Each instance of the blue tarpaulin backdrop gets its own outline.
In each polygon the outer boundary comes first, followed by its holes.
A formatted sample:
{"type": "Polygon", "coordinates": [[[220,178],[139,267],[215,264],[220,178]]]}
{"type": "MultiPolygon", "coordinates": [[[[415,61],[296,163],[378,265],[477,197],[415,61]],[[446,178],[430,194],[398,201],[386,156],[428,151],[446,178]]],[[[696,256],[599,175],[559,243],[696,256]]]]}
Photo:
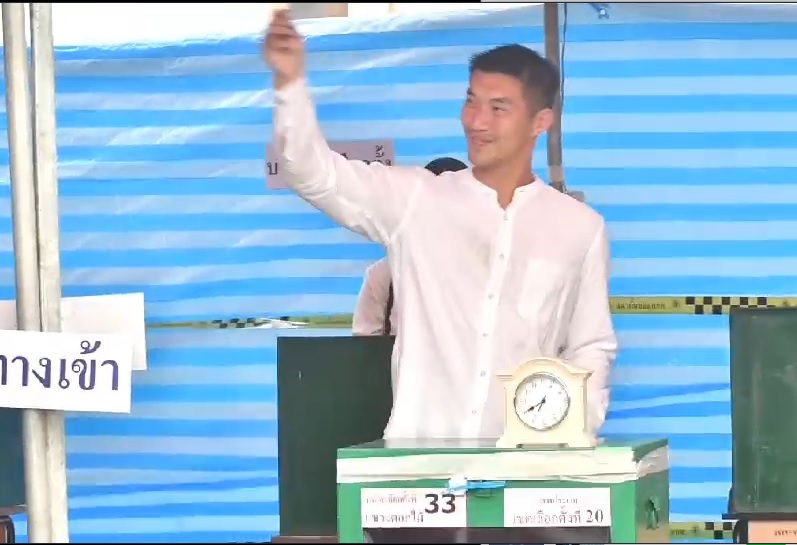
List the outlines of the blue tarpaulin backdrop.
{"type": "MultiPolygon", "coordinates": [[[[59,48],[57,70],[63,283],[66,296],[144,291],[149,321],[352,311],[365,266],[382,256],[381,248],[339,227],[288,192],[264,188],[264,150],[272,122],[270,81],[258,55],[257,36],[226,40],[107,48],[59,48]]],[[[797,259],[797,11],[789,6],[612,4],[605,20],[588,4],[570,4],[566,29],[564,155],[568,182],[607,218],[613,244],[613,295],[778,295],[794,293],[797,259]]],[[[131,416],[71,416],[67,424],[71,530],[74,541],[161,542],[265,540],[278,530],[275,398],[275,332],[266,330],[224,331],[153,331],[148,335],[150,371],[136,375],[131,416]]],[[[458,114],[467,83],[467,56],[492,45],[519,41],[542,49],[541,6],[379,19],[305,21],[310,76],[325,134],[332,140],[392,138],[401,164],[422,164],[441,154],[465,158],[458,114]]],[[[621,349],[616,367],[608,434],[628,433],[669,437],[672,447],[672,518],[679,521],[717,520],[724,508],[730,479],[730,421],[727,317],[616,316],[621,349]]],[[[8,183],[0,187],[0,297],[13,298],[13,260],[8,183]]],[[[7,183],[8,144],[0,137],[0,179],[7,183]]],[[[545,174],[545,141],[539,142],[538,172],[545,174]]]]}

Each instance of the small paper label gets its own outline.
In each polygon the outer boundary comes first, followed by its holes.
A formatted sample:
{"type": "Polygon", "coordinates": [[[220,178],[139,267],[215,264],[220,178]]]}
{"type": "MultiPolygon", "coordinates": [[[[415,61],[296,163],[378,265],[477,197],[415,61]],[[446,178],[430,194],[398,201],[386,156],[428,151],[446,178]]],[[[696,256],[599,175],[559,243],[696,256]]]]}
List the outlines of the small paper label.
{"type": "MultiPolygon", "coordinates": [[[[389,166],[395,164],[395,153],[392,139],[372,141],[329,142],[330,148],[334,151],[350,160],[360,160],[368,163],[379,162],[389,166]]],[[[266,151],[266,187],[270,189],[284,189],[288,187],[284,179],[284,172],[272,145],[268,144],[266,151]]]]}
{"type": "Polygon", "coordinates": [[[785,543],[787,540],[792,542],[797,541],[797,522],[791,521],[748,521],[748,543],[785,543]]]}
{"type": "Polygon", "coordinates": [[[463,528],[467,526],[466,496],[458,496],[443,489],[415,488],[402,489],[396,488],[366,488],[361,491],[362,528],[411,528],[416,527],[463,528]]]}
{"type": "Polygon", "coordinates": [[[504,527],[611,527],[611,496],[609,488],[512,488],[504,490],[504,527]]]}

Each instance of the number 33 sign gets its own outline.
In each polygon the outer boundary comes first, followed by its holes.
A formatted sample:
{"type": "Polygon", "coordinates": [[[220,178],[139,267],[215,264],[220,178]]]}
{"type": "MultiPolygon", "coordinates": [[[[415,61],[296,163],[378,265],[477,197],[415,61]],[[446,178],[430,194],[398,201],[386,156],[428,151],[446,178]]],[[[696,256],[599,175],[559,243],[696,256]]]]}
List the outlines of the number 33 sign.
{"type": "Polygon", "coordinates": [[[446,527],[450,528],[467,527],[466,495],[458,496],[439,489],[419,488],[364,488],[361,493],[361,513],[364,528],[436,527],[441,528],[446,527]]]}
{"type": "Polygon", "coordinates": [[[435,514],[439,513],[446,514],[451,514],[455,512],[457,507],[455,495],[450,493],[440,493],[432,492],[425,494],[427,505],[424,511],[428,514],[435,514]]]}

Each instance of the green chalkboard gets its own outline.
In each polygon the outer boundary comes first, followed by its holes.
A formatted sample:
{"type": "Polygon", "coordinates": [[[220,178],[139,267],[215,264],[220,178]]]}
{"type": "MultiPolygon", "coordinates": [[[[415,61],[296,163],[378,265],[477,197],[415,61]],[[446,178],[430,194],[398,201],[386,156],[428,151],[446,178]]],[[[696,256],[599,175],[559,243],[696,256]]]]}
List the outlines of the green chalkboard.
{"type": "Polygon", "coordinates": [[[280,337],[277,344],[278,370],[278,412],[280,528],[280,536],[337,535],[337,496],[336,471],[337,449],[381,438],[392,408],[391,363],[393,337],[384,336],[362,337],[280,337]]]}
{"type": "Polygon", "coordinates": [[[17,409],[0,408],[0,510],[25,504],[23,447],[22,436],[22,411],[17,409]]]}
{"type": "Polygon", "coordinates": [[[733,448],[733,481],[735,512],[740,515],[797,514],[797,434],[794,429],[797,418],[797,309],[734,309],[730,316],[731,384],[733,448]]]}

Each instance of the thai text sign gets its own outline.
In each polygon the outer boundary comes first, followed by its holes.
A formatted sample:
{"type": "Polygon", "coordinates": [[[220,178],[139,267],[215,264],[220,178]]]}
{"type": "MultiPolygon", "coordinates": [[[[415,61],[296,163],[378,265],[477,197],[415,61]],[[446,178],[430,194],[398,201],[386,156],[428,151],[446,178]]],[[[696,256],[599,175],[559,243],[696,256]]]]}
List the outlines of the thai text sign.
{"type": "Polygon", "coordinates": [[[131,337],[116,335],[94,335],[11,330],[0,332],[0,407],[116,413],[129,413],[131,405],[131,381],[132,375],[133,341],[131,337]]]}
{"type": "Polygon", "coordinates": [[[504,491],[504,527],[594,527],[611,526],[611,494],[609,488],[512,488],[504,491]]]}
{"type": "Polygon", "coordinates": [[[452,528],[467,527],[467,512],[466,497],[457,495],[438,489],[414,488],[401,489],[389,488],[366,488],[361,491],[362,528],[447,527],[452,528]]]}
{"type": "MultiPolygon", "coordinates": [[[[392,166],[395,162],[395,154],[393,142],[389,140],[379,140],[377,141],[367,141],[333,142],[329,143],[331,149],[351,160],[361,160],[369,163],[376,161],[392,166]]],[[[287,188],[277,156],[271,144],[266,148],[266,187],[270,189],[283,189],[287,188]]]]}

